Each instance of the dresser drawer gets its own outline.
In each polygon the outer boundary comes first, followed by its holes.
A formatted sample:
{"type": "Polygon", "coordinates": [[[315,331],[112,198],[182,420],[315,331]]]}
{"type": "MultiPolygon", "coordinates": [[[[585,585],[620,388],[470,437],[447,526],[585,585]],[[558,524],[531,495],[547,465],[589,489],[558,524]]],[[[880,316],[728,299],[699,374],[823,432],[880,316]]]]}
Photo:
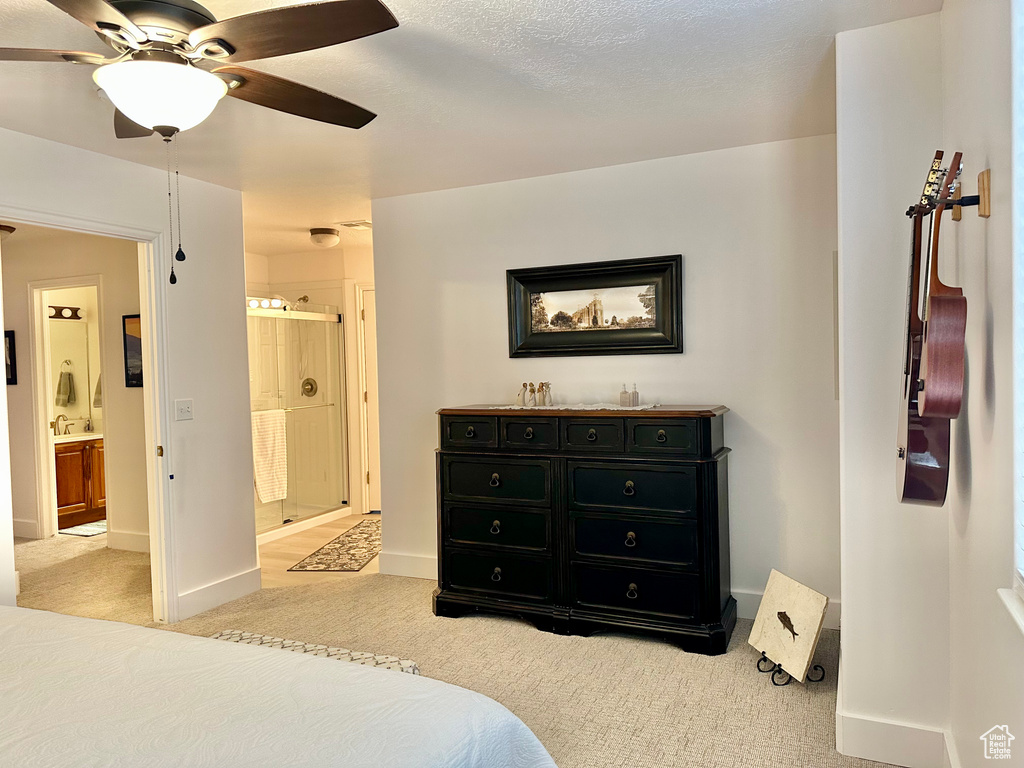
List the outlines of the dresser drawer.
{"type": "Polygon", "coordinates": [[[469,417],[443,416],[441,420],[441,443],[444,448],[498,448],[498,417],[467,416],[469,417]]]}
{"type": "Polygon", "coordinates": [[[686,419],[658,421],[649,419],[627,419],[626,424],[626,450],[631,453],[691,456],[698,456],[700,451],[698,425],[697,419],[686,419]]]}
{"type": "Polygon", "coordinates": [[[549,550],[549,512],[542,510],[499,508],[485,508],[469,505],[448,505],[446,509],[447,523],[445,528],[447,540],[457,544],[472,544],[502,546],[543,551],[549,550]]]}
{"type": "Polygon", "coordinates": [[[551,468],[549,459],[516,459],[477,457],[443,456],[444,479],[444,496],[449,499],[507,501],[546,506],[550,504],[551,490],[551,468]]]}
{"type": "Polygon", "coordinates": [[[693,569],[698,566],[698,529],[695,521],[657,520],[586,516],[573,516],[572,521],[572,533],[573,551],[575,555],[584,556],[618,558],[642,562],[663,563],[693,569]]]}
{"type": "Polygon", "coordinates": [[[569,493],[570,503],[573,507],[583,509],[613,509],[673,512],[693,516],[697,508],[697,475],[695,467],[678,465],[581,462],[569,461],[568,465],[569,493]]]}
{"type": "Polygon", "coordinates": [[[535,600],[549,600],[553,594],[552,584],[551,561],[545,558],[535,558],[499,553],[485,553],[453,551],[448,554],[446,580],[453,589],[493,593],[535,600]]]}
{"type": "Polygon", "coordinates": [[[561,426],[561,446],[562,450],[581,451],[622,451],[624,444],[624,428],[622,419],[584,419],[566,418],[560,420],[561,426]]]}
{"type": "Polygon", "coordinates": [[[502,447],[513,448],[519,450],[553,450],[558,448],[558,440],[557,419],[551,418],[533,418],[527,417],[519,418],[509,417],[500,419],[502,447]]]}
{"type": "Polygon", "coordinates": [[[582,607],[665,615],[685,619],[693,619],[698,615],[699,603],[699,577],[693,575],[669,573],[634,568],[594,566],[575,563],[572,567],[572,596],[575,604],[582,607]]]}

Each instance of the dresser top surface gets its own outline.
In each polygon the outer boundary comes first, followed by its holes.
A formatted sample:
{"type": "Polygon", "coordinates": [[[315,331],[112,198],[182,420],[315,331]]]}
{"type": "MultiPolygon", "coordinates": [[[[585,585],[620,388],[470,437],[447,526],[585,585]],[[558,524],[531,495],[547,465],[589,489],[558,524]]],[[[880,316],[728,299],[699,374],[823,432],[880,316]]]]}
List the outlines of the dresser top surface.
{"type": "Polygon", "coordinates": [[[617,417],[640,418],[707,418],[721,416],[730,410],[724,405],[660,405],[651,407],[633,409],[625,408],[607,409],[561,408],[557,406],[547,406],[529,407],[498,405],[467,405],[437,410],[438,415],[461,416],[488,416],[492,415],[507,416],[521,416],[525,415],[563,417],[617,417]]]}

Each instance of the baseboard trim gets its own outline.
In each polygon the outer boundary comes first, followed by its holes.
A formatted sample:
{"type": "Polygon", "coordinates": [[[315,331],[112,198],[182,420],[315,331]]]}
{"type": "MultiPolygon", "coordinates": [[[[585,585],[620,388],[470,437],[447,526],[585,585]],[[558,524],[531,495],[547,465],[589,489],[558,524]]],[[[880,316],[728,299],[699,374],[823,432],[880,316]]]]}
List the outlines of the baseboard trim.
{"type": "Polygon", "coordinates": [[[13,528],[14,536],[18,538],[39,539],[38,526],[37,520],[25,520],[13,519],[13,528]]]}
{"type": "Polygon", "coordinates": [[[352,514],[352,507],[344,507],[301,520],[293,522],[257,535],[257,546],[286,537],[292,534],[343,518],[352,514]]]}
{"type": "Polygon", "coordinates": [[[108,530],[107,535],[107,547],[111,549],[148,553],[150,550],[150,537],[148,533],[143,533],[127,531],[118,531],[108,530]]]}
{"type": "Polygon", "coordinates": [[[962,764],[960,760],[954,737],[949,729],[944,732],[944,748],[945,768],[962,768],[962,764]]]}
{"type": "Polygon", "coordinates": [[[261,589],[260,567],[256,567],[249,570],[179,595],[177,602],[177,622],[261,589]]]}
{"type": "Polygon", "coordinates": [[[932,768],[945,765],[955,768],[960,768],[954,749],[952,754],[949,749],[951,738],[947,731],[922,726],[841,712],[837,710],[837,751],[844,755],[911,768],[932,768]]]}
{"type": "Polygon", "coordinates": [[[404,553],[382,552],[379,557],[379,568],[381,574],[396,575],[433,580],[437,579],[438,569],[436,556],[427,556],[404,553]]]}
{"type": "MultiPolygon", "coordinates": [[[[763,591],[734,590],[732,593],[737,602],[738,618],[753,620],[756,616],[763,595],[763,591]]],[[[831,600],[830,598],[823,627],[829,629],[839,629],[841,620],[841,600],[831,600]]]]}

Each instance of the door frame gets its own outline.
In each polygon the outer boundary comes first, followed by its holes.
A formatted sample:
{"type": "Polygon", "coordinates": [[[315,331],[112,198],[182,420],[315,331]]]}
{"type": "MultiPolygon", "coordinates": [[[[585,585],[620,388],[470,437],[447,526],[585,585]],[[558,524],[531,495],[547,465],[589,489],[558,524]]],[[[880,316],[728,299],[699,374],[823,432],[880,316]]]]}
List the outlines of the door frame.
{"type": "MultiPolygon", "coordinates": [[[[142,333],[144,389],[143,394],[147,451],[147,477],[151,574],[154,620],[164,623],[176,622],[178,614],[174,521],[171,515],[170,448],[169,436],[173,405],[169,399],[166,328],[167,312],[162,273],[157,266],[171,261],[172,245],[165,233],[124,223],[88,219],[56,211],[25,208],[0,204],[0,217],[14,224],[25,224],[137,242],[142,333]]],[[[0,414],[0,439],[9,442],[8,414],[5,407],[0,414]]],[[[34,389],[41,387],[33,365],[31,369],[34,389]]],[[[0,534],[13,538],[13,520],[10,530],[0,534]]],[[[40,449],[38,429],[35,448],[37,457],[40,449]]],[[[40,468],[38,459],[36,465],[38,488],[40,468]]],[[[0,316],[2,316],[2,296],[0,296],[0,316]]],[[[35,352],[37,340],[33,340],[32,348],[35,352]]]]}
{"type": "MultiPolygon", "coordinates": [[[[364,311],[365,305],[365,293],[375,291],[374,283],[358,283],[354,284],[356,317],[358,392],[366,392],[367,380],[366,368],[365,323],[364,311]]],[[[359,479],[361,494],[361,511],[365,514],[370,513],[370,489],[365,474],[371,470],[370,464],[368,434],[368,411],[366,399],[362,396],[359,400],[359,431],[360,457],[362,473],[359,479]]]]}
{"type": "MultiPolygon", "coordinates": [[[[48,351],[50,347],[49,330],[43,297],[44,292],[69,288],[95,287],[97,292],[97,310],[100,333],[99,342],[101,363],[107,357],[103,332],[104,322],[102,275],[86,275],[78,277],[58,278],[29,282],[28,287],[28,304],[31,315],[29,326],[29,347],[31,351],[31,379],[33,391],[33,414],[37,499],[36,520],[38,537],[44,539],[56,535],[58,530],[58,513],[56,499],[56,479],[55,456],[47,416],[53,389],[53,370],[48,351]]],[[[91,397],[87,385],[86,394],[91,397]]]]}

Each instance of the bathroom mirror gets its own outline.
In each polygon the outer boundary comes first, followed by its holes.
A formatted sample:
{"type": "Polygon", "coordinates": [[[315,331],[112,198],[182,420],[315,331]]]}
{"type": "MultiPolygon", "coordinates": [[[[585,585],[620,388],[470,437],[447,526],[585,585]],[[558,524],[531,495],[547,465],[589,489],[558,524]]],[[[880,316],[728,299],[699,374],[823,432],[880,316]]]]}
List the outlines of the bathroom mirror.
{"type": "Polygon", "coordinates": [[[101,433],[102,411],[102,396],[99,358],[99,328],[96,287],[49,290],[45,296],[45,306],[48,313],[48,354],[50,362],[51,421],[59,421],[60,434],[101,433]]]}

